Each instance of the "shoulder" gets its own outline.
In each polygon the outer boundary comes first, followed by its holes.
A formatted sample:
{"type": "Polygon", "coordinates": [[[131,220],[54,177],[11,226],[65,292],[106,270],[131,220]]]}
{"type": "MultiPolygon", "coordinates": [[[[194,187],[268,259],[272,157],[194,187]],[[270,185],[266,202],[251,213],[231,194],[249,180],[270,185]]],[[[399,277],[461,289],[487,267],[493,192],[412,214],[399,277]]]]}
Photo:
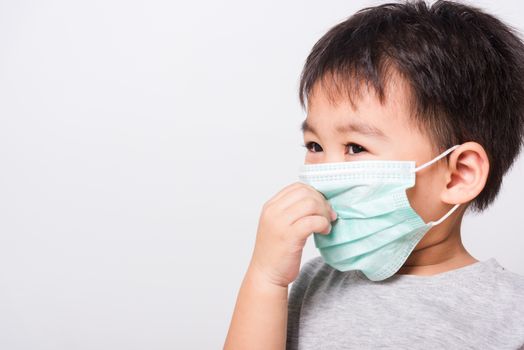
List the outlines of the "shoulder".
{"type": "Polygon", "coordinates": [[[311,276],[323,268],[328,265],[324,262],[324,259],[320,256],[316,256],[306,261],[301,267],[299,275],[304,275],[311,276]]]}
{"type": "Polygon", "coordinates": [[[340,284],[340,280],[355,282],[358,278],[355,271],[351,271],[341,272],[328,265],[321,256],[317,256],[306,261],[302,266],[297,277],[291,286],[291,291],[292,297],[301,299],[306,295],[312,295],[320,290],[324,291],[331,290],[331,288],[340,284]]]}
{"type": "Polygon", "coordinates": [[[501,310],[506,317],[511,317],[517,319],[521,322],[524,317],[524,276],[511,271],[500,265],[497,261],[493,261],[493,275],[492,293],[493,299],[492,301],[497,308],[501,310]]]}
{"type": "Polygon", "coordinates": [[[317,281],[324,278],[332,272],[333,268],[326,264],[324,260],[321,256],[317,256],[306,261],[302,266],[297,277],[293,283],[295,285],[309,285],[313,280],[317,281]]]}
{"type": "Polygon", "coordinates": [[[495,262],[496,268],[496,280],[499,287],[499,292],[506,295],[512,299],[516,299],[524,303],[524,276],[517,273],[511,271],[502,266],[497,262],[495,262]]]}
{"type": "Polygon", "coordinates": [[[289,291],[288,302],[287,338],[287,349],[297,349],[298,345],[299,329],[299,325],[303,308],[304,299],[310,294],[312,290],[316,288],[315,285],[323,284],[322,280],[326,274],[327,270],[331,268],[326,264],[321,256],[317,256],[308,260],[302,264],[297,277],[291,284],[291,287],[289,291]]]}
{"type": "Polygon", "coordinates": [[[301,267],[298,275],[296,279],[292,282],[291,286],[290,295],[290,299],[301,299],[314,279],[318,282],[319,278],[321,279],[327,273],[330,268],[324,261],[321,256],[317,256],[306,261],[301,267]]]}

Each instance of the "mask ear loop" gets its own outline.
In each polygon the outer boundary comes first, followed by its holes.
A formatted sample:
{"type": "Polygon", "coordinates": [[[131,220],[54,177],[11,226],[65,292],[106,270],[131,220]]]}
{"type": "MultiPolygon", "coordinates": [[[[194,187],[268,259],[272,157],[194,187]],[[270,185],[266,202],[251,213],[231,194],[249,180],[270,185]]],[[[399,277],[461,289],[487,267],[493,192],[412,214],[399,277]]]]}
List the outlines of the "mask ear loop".
{"type": "Polygon", "coordinates": [[[444,152],[430,161],[420,166],[413,169],[413,172],[416,172],[429,166],[446,156],[460,146],[461,145],[455,145],[444,152]]]}
{"type": "Polygon", "coordinates": [[[460,203],[455,205],[454,206],[451,210],[450,210],[440,219],[436,221],[432,221],[428,223],[428,225],[435,226],[441,223],[447,219],[460,205],[460,203]]]}
{"type": "MultiPolygon", "coordinates": [[[[461,145],[455,145],[444,152],[430,161],[421,165],[422,166],[416,167],[411,171],[416,172],[429,166],[451,153],[461,145]]],[[[446,213],[443,217],[436,221],[430,221],[427,225],[435,226],[441,223],[447,219],[460,205],[461,204],[456,204],[453,208],[446,213]]]]}

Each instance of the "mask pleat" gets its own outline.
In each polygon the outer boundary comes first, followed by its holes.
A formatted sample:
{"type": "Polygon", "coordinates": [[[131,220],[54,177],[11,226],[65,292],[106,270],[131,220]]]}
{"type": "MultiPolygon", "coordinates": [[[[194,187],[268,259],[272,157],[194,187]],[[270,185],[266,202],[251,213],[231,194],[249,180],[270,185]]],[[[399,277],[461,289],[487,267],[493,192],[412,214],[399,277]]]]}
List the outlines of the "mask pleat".
{"type": "Polygon", "coordinates": [[[410,232],[397,241],[393,241],[388,244],[377,247],[371,251],[360,255],[351,257],[328,264],[339,271],[360,270],[371,280],[376,281],[382,280],[391,276],[402,266],[409,255],[429,228],[428,226],[424,226],[410,232]],[[387,261],[387,264],[381,264],[380,261],[387,261]]]}
{"type": "Polygon", "coordinates": [[[320,249],[322,254],[326,256],[326,262],[330,263],[334,263],[364,254],[367,254],[398,240],[400,244],[403,237],[413,231],[417,228],[426,224],[415,214],[413,214],[408,218],[390,227],[365,237],[361,239],[326,247],[320,249]]]}
{"type": "MultiPolygon", "coordinates": [[[[372,218],[391,213],[400,208],[398,204],[399,197],[405,196],[405,187],[383,185],[374,187],[363,186],[362,188],[351,190],[347,196],[341,196],[333,198],[327,198],[331,205],[341,219],[345,219],[372,218]]],[[[405,204],[410,205],[406,198],[405,204]]]]}
{"type": "Polygon", "coordinates": [[[381,215],[376,215],[371,226],[368,218],[359,218],[343,219],[340,214],[336,222],[333,223],[332,232],[337,234],[315,234],[314,238],[316,247],[319,248],[323,248],[344,243],[348,243],[356,241],[392,227],[414,216],[410,208],[402,208],[389,213],[385,213],[381,215]]]}

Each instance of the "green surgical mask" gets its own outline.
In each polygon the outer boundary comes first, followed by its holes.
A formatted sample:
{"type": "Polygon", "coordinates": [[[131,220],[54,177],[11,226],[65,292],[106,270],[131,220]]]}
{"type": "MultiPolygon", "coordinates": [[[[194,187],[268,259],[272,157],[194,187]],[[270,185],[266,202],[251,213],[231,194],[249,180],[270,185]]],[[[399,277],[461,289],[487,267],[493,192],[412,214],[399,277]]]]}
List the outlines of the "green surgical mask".
{"type": "Polygon", "coordinates": [[[399,270],[419,241],[430,228],[441,223],[458,208],[458,204],[439,220],[425,223],[409,204],[406,189],[414,186],[416,172],[434,163],[456,149],[458,145],[447,150],[432,160],[416,168],[415,161],[387,161],[377,160],[305,164],[300,167],[299,174],[300,181],[309,185],[321,192],[338,215],[329,234],[314,233],[314,242],[325,262],[339,271],[360,270],[372,281],[385,280],[399,270]]]}

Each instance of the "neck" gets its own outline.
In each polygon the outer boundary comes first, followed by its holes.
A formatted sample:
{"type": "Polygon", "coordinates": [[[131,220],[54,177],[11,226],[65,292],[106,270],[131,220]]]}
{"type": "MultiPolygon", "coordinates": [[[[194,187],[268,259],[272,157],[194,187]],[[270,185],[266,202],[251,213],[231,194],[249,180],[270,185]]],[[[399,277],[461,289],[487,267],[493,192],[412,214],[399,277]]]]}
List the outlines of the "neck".
{"type": "Polygon", "coordinates": [[[396,274],[428,275],[432,275],[460,268],[477,262],[478,260],[471,256],[462,243],[460,229],[460,219],[459,223],[452,228],[443,226],[440,232],[429,232],[411,254],[404,264],[396,274]]]}

